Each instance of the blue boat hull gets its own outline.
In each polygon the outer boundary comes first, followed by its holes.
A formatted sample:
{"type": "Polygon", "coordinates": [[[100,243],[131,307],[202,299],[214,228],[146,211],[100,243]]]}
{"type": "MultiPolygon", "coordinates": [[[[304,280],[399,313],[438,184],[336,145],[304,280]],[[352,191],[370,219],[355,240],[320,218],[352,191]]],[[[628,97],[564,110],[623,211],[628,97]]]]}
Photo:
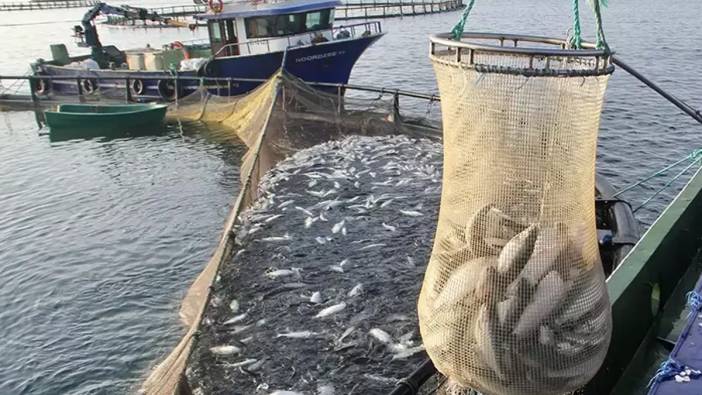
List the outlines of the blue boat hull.
{"type": "Polygon", "coordinates": [[[178,83],[173,82],[174,73],[167,71],[91,70],[84,70],[52,65],[47,63],[37,65],[36,75],[71,77],[63,80],[54,79],[42,81],[43,87],[39,90],[39,94],[98,96],[116,98],[124,98],[128,96],[133,100],[141,101],[164,100],[169,101],[175,99],[175,95],[182,97],[195,92],[203,82],[211,93],[224,96],[245,94],[269,78],[279,69],[285,56],[286,71],[306,81],[343,84],[348,82],[353,66],[366,49],[382,36],[378,34],[372,36],[340,41],[334,41],[290,49],[286,54],[281,51],[257,55],[215,58],[199,71],[177,73],[178,83]],[[233,79],[230,81],[221,81],[208,80],[208,77],[233,79]]]}

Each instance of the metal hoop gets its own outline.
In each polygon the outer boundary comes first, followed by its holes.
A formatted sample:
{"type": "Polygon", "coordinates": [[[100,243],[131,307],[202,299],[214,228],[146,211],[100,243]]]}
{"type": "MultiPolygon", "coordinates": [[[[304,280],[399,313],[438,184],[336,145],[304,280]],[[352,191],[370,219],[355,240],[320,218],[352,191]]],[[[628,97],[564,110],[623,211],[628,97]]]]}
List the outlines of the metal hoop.
{"type": "Polygon", "coordinates": [[[451,33],[443,33],[430,36],[430,57],[433,61],[454,66],[473,69],[485,73],[515,74],[527,76],[593,76],[611,74],[614,70],[611,60],[612,53],[596,48],[594,43],[582,42],[582,49],[572,49],[566,39],[526,35],[466,32],[462,36],[460,41],[451,39],[451,33]]]}

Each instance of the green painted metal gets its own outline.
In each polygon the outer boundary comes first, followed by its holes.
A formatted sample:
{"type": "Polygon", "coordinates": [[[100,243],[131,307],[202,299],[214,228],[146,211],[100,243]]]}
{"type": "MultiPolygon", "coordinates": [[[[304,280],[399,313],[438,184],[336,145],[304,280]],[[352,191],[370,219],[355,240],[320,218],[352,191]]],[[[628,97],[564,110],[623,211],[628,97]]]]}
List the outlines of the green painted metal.
{"type": "Polygon", "coordinates": [[[606,359],[597,375],[587,386],[586,393],[591,394],[627,393],[627,383],[618,383],[639,349],[646,339],[650,338],[656,321],[666,309],[651,309],[652,300],[656,300],[660,306],[665,306],[684,277],[701,245],[702,231],[702,221],[697,220],[702,213],[702,172],[699,170],[643,237],[608,280],[608,290],[611,302],[614,324],[611,345],[606,359]]]}
{"type": "Polygon", "coordinates": [[[103,136],[112,136],[118,134],[143,134],[151,132],[151,128],[161,126],[167,110],[167,105],[157,104],[102,105],[68,104],[63,104],[58,106],[58,111],[45,111],[46,124],[50,127],[50,138],[55,139],[92,137],[103,136]]]}

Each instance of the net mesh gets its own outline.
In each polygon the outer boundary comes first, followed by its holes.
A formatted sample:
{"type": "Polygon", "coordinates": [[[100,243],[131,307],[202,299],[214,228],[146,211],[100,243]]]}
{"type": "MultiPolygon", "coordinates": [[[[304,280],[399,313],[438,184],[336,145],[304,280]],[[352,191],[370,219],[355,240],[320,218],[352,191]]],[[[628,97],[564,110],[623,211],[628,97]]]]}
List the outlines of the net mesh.
{"type": "Polygon", "coordinates": [[[168,116],[171,120],[217,122],[225,126],[217,138],[247,145],[248,149],[241,166],[242,188],[226,223],[218,246],[210,261],[195,281],[184,298],[181,309],[181,317],[188,329],[180,343],[151,373],[142,387],[142,392],[149,394],[171,394],[177,392],[188,393],[188,390],[178,391],[195,340],[195,336],[210,295],[210,290],[221,264],[235,250],[234,239],[230,234],[242,211],[258,198],[258,184],[263,175],[281,160],[301,150],[328,141],[351,135],[379,136],[396,134],[435,138],[436,125],[411,121],[404,121],[398,110],[397,99],[386,95],[348,95],[340,89],[335,93],[321,92],[282,71],[248,94],[237,97],[222,97],[209,93],[205,87],[170,106],[168,116]]]}
{"type": "MultiPolygon", "coordinates": [[[[440,92],[444,132],[444,169],[440,210],[434,245],[418,303],[420,329],[427,351],[438,370],[458,386],[474,388],[486,394],[560,394],[580,388],[596,373],[607,351],[611,330],[611,312],[597,245],[594,200],[595,154],[601,109],[608,76],[564,77],[526,77],[522,75],[484,72],[453,62],[455,52],[438,52],[432,58],[440,92]]],[[[482,53],[479,62],[485,65],[520,65],[524,59],[482,53]]],[[[573,61],[563,60],[563,68],[573,61]]]]}

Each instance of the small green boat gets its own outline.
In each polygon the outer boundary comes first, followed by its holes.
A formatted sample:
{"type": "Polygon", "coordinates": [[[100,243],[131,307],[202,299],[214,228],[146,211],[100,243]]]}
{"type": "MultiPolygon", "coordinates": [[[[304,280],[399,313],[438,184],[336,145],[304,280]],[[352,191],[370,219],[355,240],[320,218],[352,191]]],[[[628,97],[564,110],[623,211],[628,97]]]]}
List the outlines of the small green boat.
{"type": "Polygon", "coordinates": [[[50,127],[50,138],[55,139],[82,138],[105,136],[125,135],[148,134],[153,132],[153,127],[159,127],[162,123],[167,110],[167,105],[159,104],[95,105],[91,104],[63,104],[58,106],[58,111],[45,111],[46,124],[50,127]]]}

